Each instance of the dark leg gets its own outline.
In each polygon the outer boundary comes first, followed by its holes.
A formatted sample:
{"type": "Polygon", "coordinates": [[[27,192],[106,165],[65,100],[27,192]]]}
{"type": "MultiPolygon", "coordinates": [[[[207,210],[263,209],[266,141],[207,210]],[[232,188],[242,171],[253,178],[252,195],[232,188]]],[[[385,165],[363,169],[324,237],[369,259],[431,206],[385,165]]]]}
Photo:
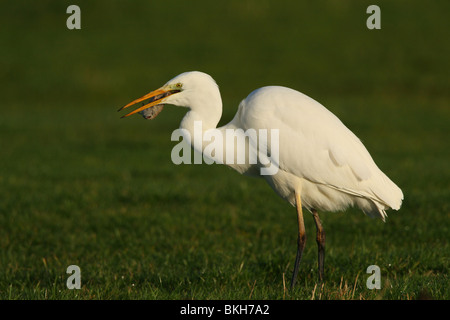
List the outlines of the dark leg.
{"type": "Polygon", "coordinates": [[[323,282],[324,276],[324,266],[325,244],[325,233],[322,226],[319,216],[316,210],[312,210],[313,216],[315,223],[317,232],[316,235],[316,239],[318,246],[318,262],[319,280],[323,282]]]}
{"type": "Polygon", "coordinates": [[[302,209],[300,194],[296,193],[296,203],[298,223],[298,232],[297,249],[297,253],[295,262],[294,269],[291,281],[291,291],[295,285],[297,277],[299,265],[302,257],[303,252],[306,242],[306,236],[304,223],[302,209]]]}

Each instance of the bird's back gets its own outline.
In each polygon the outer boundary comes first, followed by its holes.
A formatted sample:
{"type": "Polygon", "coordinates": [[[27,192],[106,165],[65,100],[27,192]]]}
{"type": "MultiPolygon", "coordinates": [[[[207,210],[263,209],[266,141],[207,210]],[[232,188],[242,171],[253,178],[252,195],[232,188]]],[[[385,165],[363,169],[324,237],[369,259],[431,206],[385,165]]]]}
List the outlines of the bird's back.
{"type": "MultiPolygon", "coordinates": [[[[350,205],[358,206],[366,213],[372,216],[379,216],[384,219],[386,215],[385,209],[399,209],[403,198],[402,192],[377,166],[367,150],[358,138],[331,112],[315,100],[295,90],[278,86],[271,86],[258,89],[252,92],[240,105],[234,121],[245,130],[252,128],[256,130],[261,129],[279,129],[279,164],[280,174],[286,173],[299,179],[303,185],[302,198],[304,205],[319,210],[330,211],[341,210],[350,205]],[[334,203],[334,206],[328,207],[323,203],[334,203]]],[[[269,140],[269,151],[273,148],[269,140]]]]}

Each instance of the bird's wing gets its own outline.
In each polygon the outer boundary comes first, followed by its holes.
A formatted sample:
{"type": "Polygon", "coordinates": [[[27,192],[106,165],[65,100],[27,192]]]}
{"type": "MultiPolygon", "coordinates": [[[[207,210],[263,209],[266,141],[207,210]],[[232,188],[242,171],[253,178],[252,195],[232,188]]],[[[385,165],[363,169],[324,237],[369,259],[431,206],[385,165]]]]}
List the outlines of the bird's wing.
{"type": "MultiPolygon", "coordinates": [[[[240,105],[238,113],[240,123],[244,129],[279,129],[279,168],[304,179],[336,189],[346,193],[361,197],[369,198],[389,207],[399,208],[403,196],[400,189],[377,167],[369,153],[361,142],[337,117],[316,101],[297,91],[283,87],[272,86],[260,88],[251,93],[240,105]]],[[[273,146],[269,145],[268,150],[272,150],[273,146]]]]}

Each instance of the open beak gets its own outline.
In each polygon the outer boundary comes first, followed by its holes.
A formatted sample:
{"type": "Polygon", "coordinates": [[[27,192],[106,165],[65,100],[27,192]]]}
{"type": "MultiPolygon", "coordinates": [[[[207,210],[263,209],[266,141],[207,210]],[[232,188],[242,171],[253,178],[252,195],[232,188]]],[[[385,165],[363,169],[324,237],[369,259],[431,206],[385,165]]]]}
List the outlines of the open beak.
{"type": "Polygon", "coordinates": [[[169,96],[175,93],[180,92],[180,90],[169,90],[162,88],[160,88],[147,94],[142,97],[135,100],[126,105],[118,110],[119,111],[134,105],[138,103],[143,101],[148,100],[147,103],[131,112],[121,117],[122,118],[127,117],[131,115],[139,112],[143,110],[154,106],[160,104],[169,96]]]}

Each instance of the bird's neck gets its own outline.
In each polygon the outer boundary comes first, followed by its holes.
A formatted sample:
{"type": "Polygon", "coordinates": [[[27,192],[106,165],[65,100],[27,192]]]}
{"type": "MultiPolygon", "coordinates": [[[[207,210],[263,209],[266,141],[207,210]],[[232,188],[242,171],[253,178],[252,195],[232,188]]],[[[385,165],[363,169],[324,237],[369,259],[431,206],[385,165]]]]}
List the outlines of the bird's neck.
{"type": "MultiPolygon", "coordinates": [[[[189,106],[189,110],[182,120],[180,126],[181,129],[187,130],[190,136],[197,139],[202,137],[205,131],[216,128],[222,115],[222,100],[218,88],[214,88],[214,90],[210,89],[189,99],[185,105],[189,106]]],[[[195,148],[201,145],[197,144],[195,147],[192,142],[191,144],[195,148]]],[[[203,145],[202,150],[197,150],[202,151],[204,147],[203,145]]]]}
{"type": "Polygon", "coordinates": [[[183,134],[185,141],[195,150],[216,163],[224,164],[234,169],[240,173],[252,174],[249,171],[251,167],[248,160],[249,154],[255,151],[248,145],[248,137],[246,137],[244,131],[235,125],[235,119],[222,127],[216,128],[220,118],[214,119],[210,116],[206,118],[197,112],[191,110],[186,114],[181,123],[180,128],[186,131],[183,134]],[[243,162],[239,160],[239,151],[243,150],[244,158],[243,162]],[[235,140],[244,144],[242,146],[235,143],[235,140]]]}
{"type": "Polygon", "coordinates": [[[201,112],[190,110],[184,117],[181,122],[180,128],[188,131],[192,136],[195,130],[198,130],[198,124],[201,123],[202,129],[202,133],[207,130],[216,128],[218,123],[220,119],[220,115],[218,116],[211,117],[211,114],[207,117],[203,116],[201,112]]]}
{"type": "Polygon", "coordinates": [[[212,129],[216,129],[218,123],[220,119],[220,115],[212,117],[210,113],[208,116],[204,116],[200,111],[190,110],[184,117],[181,122],[180,128],[185,131],[183,134],[186,141],[198,152],[202,153],[207,144],[203,139],[205,132],[212,129]]]}

